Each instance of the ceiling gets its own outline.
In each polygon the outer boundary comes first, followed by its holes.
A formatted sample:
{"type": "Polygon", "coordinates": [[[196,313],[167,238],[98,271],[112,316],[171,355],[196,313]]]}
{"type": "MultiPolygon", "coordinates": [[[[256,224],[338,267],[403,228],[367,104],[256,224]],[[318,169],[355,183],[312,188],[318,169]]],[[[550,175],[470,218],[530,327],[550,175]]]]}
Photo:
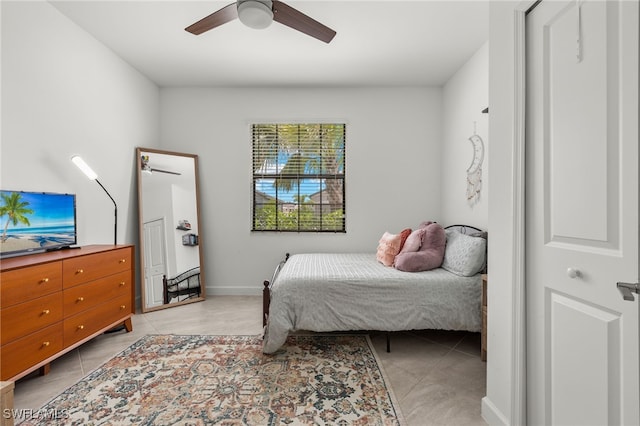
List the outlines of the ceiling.
{"type": "Polygon", "coordinates": [[[163,170],[178,173],[179,175],[154,171],[150,173],[142,173],[141,177],[144,183],[145,190],[149,190],[154,187],[165,188],[170,188],[166,185],[175,185],[193,191],[195,183],[194,176],[194,159],[189,156],[174,155],[142,151],[141,155],[149,155],[149,166],[153,169],[163,170]]]}
{"type": "Polygon", "coordinates": [[[331,43],[327,44],[275,22],[266,30],[253,30],[235,20],[197,36],[184,31],[185,27],[227,5],[233,1],[171,1],[165,0],[147,1],[68,1],[48,0],[62,13],[160,86],[195,86],[262,87],[301,86],[310,87],[443,85],[488,38],[488,1],[483,0],[343,1],[284,0],[288,4],[335,30],[337,34],[331,43]]]}

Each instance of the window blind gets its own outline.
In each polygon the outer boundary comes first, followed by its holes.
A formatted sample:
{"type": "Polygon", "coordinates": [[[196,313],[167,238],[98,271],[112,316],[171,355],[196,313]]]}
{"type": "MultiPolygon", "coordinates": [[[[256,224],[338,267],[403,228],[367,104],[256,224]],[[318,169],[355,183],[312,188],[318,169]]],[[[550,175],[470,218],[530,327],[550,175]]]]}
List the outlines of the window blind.
{"type": "Polygon", "coordinates": [[[251,129],[253,163],[252,172],[253,191],[252,216],[252,231],[334,232],[345,232],[345,124],[328,124],[324,123],[302,124],[252,124],[251,129]]]}

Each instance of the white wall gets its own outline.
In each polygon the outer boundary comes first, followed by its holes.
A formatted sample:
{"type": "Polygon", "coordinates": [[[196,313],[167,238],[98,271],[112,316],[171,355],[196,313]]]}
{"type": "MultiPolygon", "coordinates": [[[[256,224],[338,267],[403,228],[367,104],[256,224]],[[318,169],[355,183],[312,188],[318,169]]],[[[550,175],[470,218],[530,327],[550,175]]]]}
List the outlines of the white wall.
{"type": "Polygon", "coordinates": [[[3,189],[77,193],[78,244],[113,244],[114,204],[96,183],[88,180],[70,161],[71,155],[80,154],[99,176],[99,181],[106,187],[118,204],[118,243],[137,243],[138,233],[134,146],[154,146],[158,140],[158,113],[159,91],[158,87],[61,14],[47,2],[1,2],[2,14],[2,112],[0,185],[3,189]]]}
{"type": "Polygon", "coordinates": [[[487,150],[489,144],[488,133],[489,117],[481,111],[488,107],[489,95],[489,45],[485,43],[449,80],[443,88],[443,138],[441,162],[442,166],[442,217],[446,219],[446,224],[467,224],[488,230],[488,203],[489,187],[488,180],[489,158],[487,150]],[[479,201],[472,207],[467,201],[466,193],[467,187],[467,172],[473,157],[473,146],[469,139],[475,132],[484,141],[485,153],[482,168],[482,188],[479,201]]]}
{"type": "Polygon", "coordinates": [[[201,240],[204,251],[208,294],[257,293],[264,279],[270,279],[274,267],[286,252],[325,251],[375,251],[380,236],[386,231],[397,232],[406,227],[415,227],[423,220],[441,220],[440,195],[441,88],[407,88],[339,89],[173,88],[161,89],[161,121],[162,149],[199,154],[201,207],[201,240]],[[283,121],[304,122],[331,121],[347,123],[346,193],[347,234],[251,233],[251,145],[249,127],[252,122],[279,122],[283,121]]]}
{"type": "Polygon", "coordinates": [[[175,260],[176,270],[168,272],[170,277],[186,271],[195,267],[200,266],[200,260],[198,246],[191,246],[182,244],[182,237],[187,234],[199,235],[199,229],[195,219],[197,216],[195,199],[196,195],[195,189],[186,189],[177,185],[172,185],[172,202],[171,204],[173,208],[171,225],[172,225],[172,238],[175,249],[175,260]],[[186,232],[182,230],[178,230],[176,226],[179,220],[188,220],[193,223],[190,231],[186,232]]]}

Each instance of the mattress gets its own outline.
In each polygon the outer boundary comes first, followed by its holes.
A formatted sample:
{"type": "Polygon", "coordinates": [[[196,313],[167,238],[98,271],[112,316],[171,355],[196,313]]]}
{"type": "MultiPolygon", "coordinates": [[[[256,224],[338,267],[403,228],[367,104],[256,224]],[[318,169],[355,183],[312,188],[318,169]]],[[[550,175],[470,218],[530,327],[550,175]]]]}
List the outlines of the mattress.
{"type": "Polygon", "coordinates": [[[366,330],[391,331],[426,329],[463,330],[476,332],[481,330],[481,274],[466,278],[456,275],[441,268],[422,272],[402,272],[377,262],[375,253],[314,253],[292,255],[283,266],[271,286],[271,300],[263,347],[265,353],[275,352],[284,342],[291,331],[302,330],[320,332],[366,330]]]}

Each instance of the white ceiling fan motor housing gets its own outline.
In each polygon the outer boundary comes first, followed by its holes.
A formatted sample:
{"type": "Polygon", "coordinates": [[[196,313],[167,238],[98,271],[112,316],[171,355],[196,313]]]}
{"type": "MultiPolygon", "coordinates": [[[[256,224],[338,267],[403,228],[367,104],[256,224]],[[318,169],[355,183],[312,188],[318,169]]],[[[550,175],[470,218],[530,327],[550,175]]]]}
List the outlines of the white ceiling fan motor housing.
{"type": "Polygon", "coordinates": [[[245,25],[251,28],[258,29],[263,29],[268,27],[273,21],[272,2],[271,0],[238,0],[237,5],[238,19],[245,25]]]}

